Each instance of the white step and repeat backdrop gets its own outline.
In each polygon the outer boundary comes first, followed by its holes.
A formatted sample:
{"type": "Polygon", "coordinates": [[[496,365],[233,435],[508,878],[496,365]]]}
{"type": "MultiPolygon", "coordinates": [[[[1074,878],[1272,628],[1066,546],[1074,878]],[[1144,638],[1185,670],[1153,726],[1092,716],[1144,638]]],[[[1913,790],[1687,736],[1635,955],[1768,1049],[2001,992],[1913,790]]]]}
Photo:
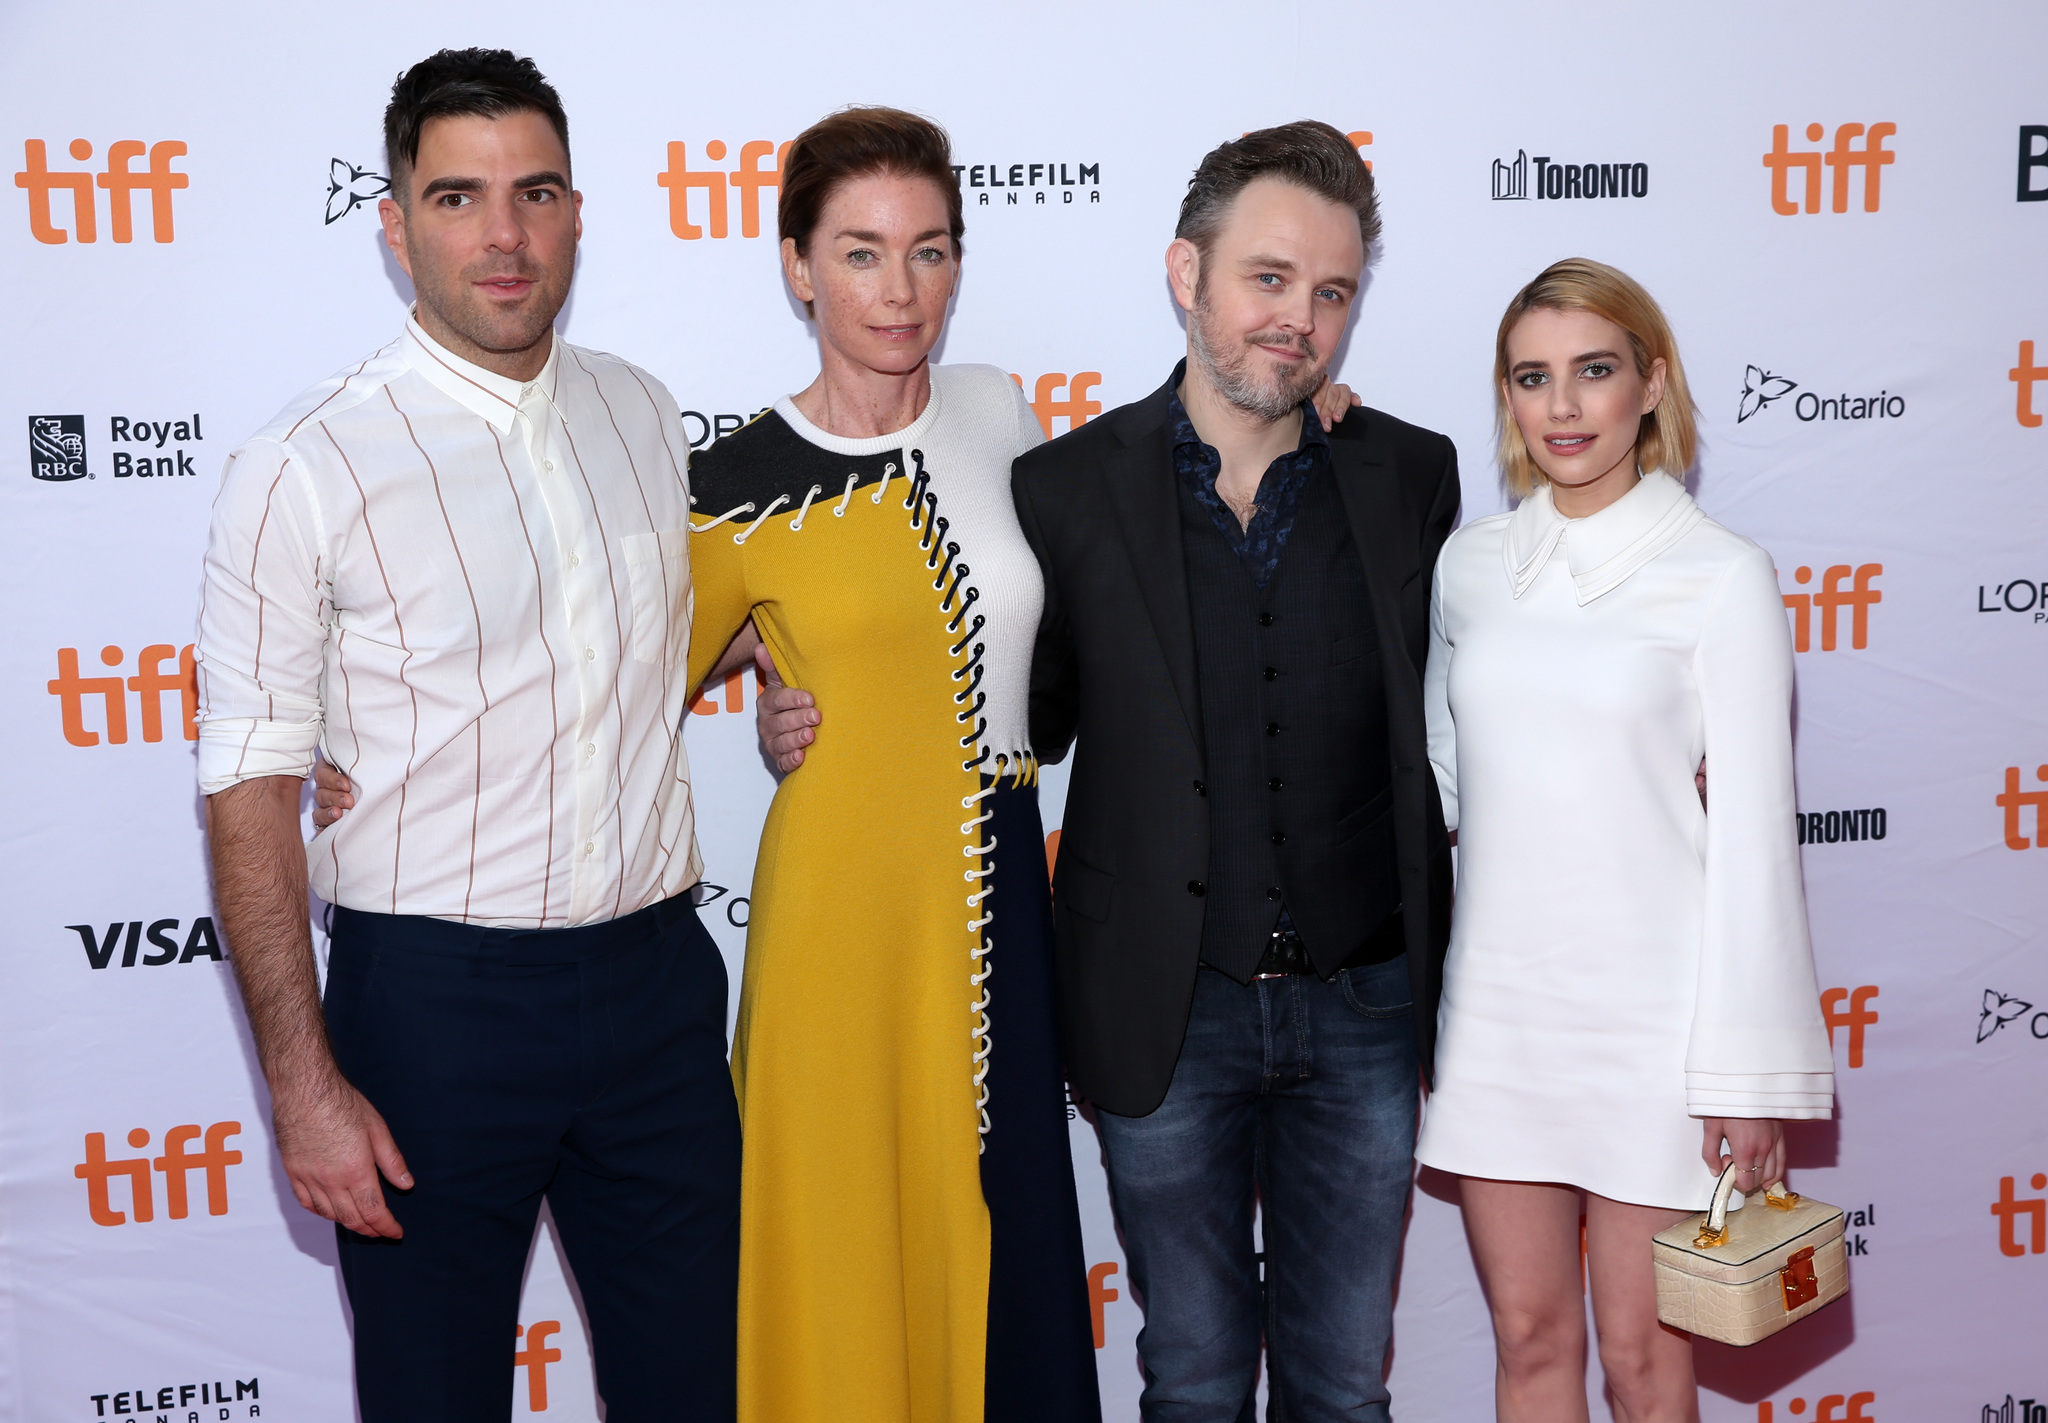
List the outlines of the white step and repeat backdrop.
{"type": "MultiPolygon", "coordinates": [[[[1155,387],[1183,341],[1160,268],[1180,190],[1204,150],[1245,129],[1312,114],[1351,132],[1382,182],[1387,238],[1340,369],[1374,403],[1457,439],[1469,519],[1505,503],[1490,457],[1489,341],[1509,294],[1549,260],[1578,253],[1624,266],[1666,304],[1703,408],[1702,504],[1776,554],[1797,645],[1800,797],[1817,960],[1839,1068],[1839,1119],[1795,1136],[1795,1185],[1851,1208],[1852,1298],[1754,1350],[1698,1349],[1708,1423],[2044,1423],[2048,1411],[2048,523],[2048,11],[2029,3],[1644,6],[1079,4],[880,10],[789,0],[776,8],[367,2],[346,8],[14,2],[0,12],[9,81],[0,97],[0,256],[13,323],[0,391],[14,452],[0,463],[9,634],[0,650],[0,856],[9,890],[0,977],[0,1417],[24,1420],[351,1420],[347,1320],[329,1227],[296,1208],[274,1159],[265,1096],[212,913],[194,782],[189,655],[206,514],[225,454],[296,391],[393,336],[410,292],[379,240],[380,114],[395,72],[442,45],[503,44],[534,56],[566,97],[588,231],[566,335],[637,360],[669,382],[701,444],[811,378],[814,349],[777,273],[772,215],[775,149],[824,111],[850,101],[894,102],[943,120],[965,170],[968,262],[943,356],[1015,371],[1053,434],[1155,387]]],[[[1449,1183],[1423,1176],[1407,1240],[1391,1386],[1407,1419],[1486,1417],[1491,1343],[1449,1183]]],[[[741,957],[756,829],[773,787],[752,748],[753,686],[718,687],[689,717],[716,936],[741,957]]],[[[593,1419],[587,1336],[550,1233],[541,1231],[509,1360],[519,1412],[593,1419]]],[[[1074,1123],[1109,1418],[1135,1419],[1137,1324],[1091,1129],[1074,1123]]],[[[1051,825],[1065,783],[1047,774],[1051,825]]]]}

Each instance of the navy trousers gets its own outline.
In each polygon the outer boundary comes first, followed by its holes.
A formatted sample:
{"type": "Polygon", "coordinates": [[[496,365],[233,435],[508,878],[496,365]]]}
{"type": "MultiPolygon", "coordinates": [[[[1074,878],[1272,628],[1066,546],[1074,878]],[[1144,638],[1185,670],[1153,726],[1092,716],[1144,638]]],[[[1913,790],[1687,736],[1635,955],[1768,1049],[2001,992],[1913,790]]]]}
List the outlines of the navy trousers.
{"type": "Polygon", "coordinates": [[[506,931],[336,908],[324,1009],[339,1067],[385,1118],[417,1184],[409,1192],[386,1191],[404,1239],[370,1239],[338,1227],[341,1268],[352,1309],[359,1414],[364,1423],[504,1423],[511,1413],[519,1292],[541,1200],[548,1200],[587,1312],[607,1423],[734,1418],[740,1133],[723,1032],[728,986],[722,959],[687,899],[679,897],[607,923],[560,930],[506,931]]]}

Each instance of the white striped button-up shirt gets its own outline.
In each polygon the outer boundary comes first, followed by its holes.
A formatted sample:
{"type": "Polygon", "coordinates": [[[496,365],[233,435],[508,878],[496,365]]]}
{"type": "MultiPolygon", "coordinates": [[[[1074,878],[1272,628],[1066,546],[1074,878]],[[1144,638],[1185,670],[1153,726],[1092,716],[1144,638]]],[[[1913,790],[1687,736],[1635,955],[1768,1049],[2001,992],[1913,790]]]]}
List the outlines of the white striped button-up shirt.
{"type": "Polygon", "coordinates": [[[409,319],[402,337],[349,371],[309,390],[230,456],[212,518],[198,637],[201,787],[208,795],[251,777],[308,774],[316,746],[355,782],[355,808],[308,845],[312,887],[324,900],[355,909],[518,928],[553,928],[612,919],[686,890],[701,876],[683,739],[689,623],[687,440],[668,390],[634,365],[559,340],[536,380],[510,381],[450,354],[409,319]]]}

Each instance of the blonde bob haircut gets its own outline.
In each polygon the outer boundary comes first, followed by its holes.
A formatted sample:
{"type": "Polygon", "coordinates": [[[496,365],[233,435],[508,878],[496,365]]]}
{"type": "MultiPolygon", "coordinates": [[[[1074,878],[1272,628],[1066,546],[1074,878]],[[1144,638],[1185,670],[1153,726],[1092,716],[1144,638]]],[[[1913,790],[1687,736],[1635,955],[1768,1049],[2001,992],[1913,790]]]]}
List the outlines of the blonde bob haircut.
{"type": "Polygon", "coordinates": [[[1552,264],[1519,292],[1510,303],[1498,328],[1494,371],[1499,459],[1509,490],[1516,497],[1526,497],[1547,480],[1535,462],[1513,416],[1506,391],[1509,334],[1533,310],[1587,311],[1613,323],[1627,333],[1637,374],[1647,380],[1657,358],[1666,362],[1665,390],[1657,407],[1642,417],[1637,439],[1637,466],[1644,472],[1664,471],[1680,480],[1692,465],[1697,447],[1696,411],[1669,323],[1655,300],[1639,283],[1618,269],[1588,259],[1570,258],[1552,264]]]}

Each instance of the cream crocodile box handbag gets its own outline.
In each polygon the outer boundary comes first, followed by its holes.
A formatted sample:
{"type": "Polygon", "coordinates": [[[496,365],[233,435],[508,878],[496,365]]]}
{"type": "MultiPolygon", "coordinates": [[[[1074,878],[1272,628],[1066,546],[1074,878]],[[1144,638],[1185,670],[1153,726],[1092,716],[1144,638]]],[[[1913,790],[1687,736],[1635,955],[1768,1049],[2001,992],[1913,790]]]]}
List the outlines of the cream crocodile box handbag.
{"type": "Polygon", "coordinates": [[[1728,1210],[1737,1171],[1732,1165],[1719,1177],[1710,1211],[1689,1218],[1655,1235],[1653,1245],[1659,1319],[1677,1329],[1732,1345],[1745,1346],[1760,1341],[1847,1293],[1843,1210],[1787,1192],[1780,1181],[1745,1201],[1745,1207],[1731,1217],[1728,1210]]]}

